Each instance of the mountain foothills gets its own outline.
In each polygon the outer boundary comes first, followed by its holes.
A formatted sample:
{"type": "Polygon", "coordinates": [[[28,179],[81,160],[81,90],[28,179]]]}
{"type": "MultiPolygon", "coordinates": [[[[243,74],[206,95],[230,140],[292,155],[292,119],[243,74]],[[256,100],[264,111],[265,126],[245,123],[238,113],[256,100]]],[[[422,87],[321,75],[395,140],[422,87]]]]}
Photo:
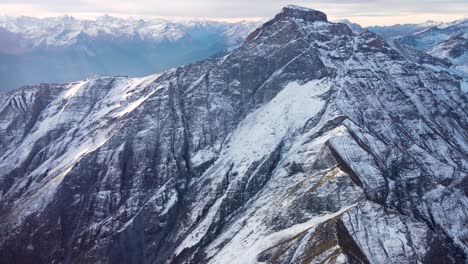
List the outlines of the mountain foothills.
{"type": "Polygon", "coordinates": [[[250,34],[242,45],[224,57],[211,59],[141,78],[99,76],[68,84],[41,84],[17,90],[0,96],[0,263],[466,263],[468,255],[468,83],[449,66],[428,54],[397,47],[371,31],[355,33],[346,24],[329,22],[323,12],[288,5],[277,15],[250,34]]]}
{"type": "Polygon", "coordinates": [[[230,23],[202,20],[127,19],[118,18],[105,15],[94,20],[81,20],[68,16],[41,19],[29,17],[0,17],[0,90],[10,90],[25,85],[30,85],[43,82],[68,82],[80,80],[97,74],[143,76],[211,57],[225,54],[242,43],[247,35],[258,26],[260,22],[246,22],[230,23]]]}

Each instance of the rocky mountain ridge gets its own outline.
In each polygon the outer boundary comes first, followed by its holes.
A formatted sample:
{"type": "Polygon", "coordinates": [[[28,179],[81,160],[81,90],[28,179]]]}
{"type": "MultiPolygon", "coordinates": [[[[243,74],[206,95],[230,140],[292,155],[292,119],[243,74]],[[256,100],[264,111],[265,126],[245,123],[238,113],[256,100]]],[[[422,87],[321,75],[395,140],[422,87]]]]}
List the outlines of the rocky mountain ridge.
{"type": "Polygon", "coordinates": [[[468,19],[465,18],[448,23],[444,23],[431,21],[421,24],[396,25],[385,27],[369,27],[368,29],[381,35],[391,42],[395,42],[399,46],[405,46],[415,50],[427,53],[437,58],[445,60],[453,64],[452,70],[463,76],[468,77],[468,46],[467,42],[468,34],[468,19]]]}

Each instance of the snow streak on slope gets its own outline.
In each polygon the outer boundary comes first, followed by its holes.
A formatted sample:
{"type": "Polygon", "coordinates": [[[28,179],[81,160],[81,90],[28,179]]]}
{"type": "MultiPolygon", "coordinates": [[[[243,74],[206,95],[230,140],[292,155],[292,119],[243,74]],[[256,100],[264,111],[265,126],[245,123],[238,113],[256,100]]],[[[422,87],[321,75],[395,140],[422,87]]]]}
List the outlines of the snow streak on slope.
{"type": "MultiPolygon", "coordinates": [[[[307,120],[314,116],[321,110],[324,105],[323,95],[331,88],[327,78],[322,80],[314,80],[302,85],[296,82],[289,83],[285,87],[279,94],[268,103],[252,113],[241,122],[236,130],[232,134],[220,156],[220,163],[232,163],[236,165],[236,169],[239,174],[244,174],[252,163],[263,159],[277,148],[283,139],[295,133],[306,124],[307,120]]],[[[215,214],[210,214],[192,233],[178,248],[178,253],[185,248],[189,248],[198,243],[200,239],[204,236],[215,214]]],[[[214,208],[219,207],[223,199],[220,199],[214,206],[212,213],[216,212],[214,208]]],[[[216,181],[223,180],[218,178],[216,181]]]]}
{"type": "Polygon", "coordinates": [[[68,91],[66,93],[64,97],[65,98],[69,98],[77,93],[80,89],[81,88],[85,85],[87,81],[82,81],[75,84],[70,85],[70,87],[68,91]]]}
{"type": "Polygon", "coordinates": [[[314,80],[302,85],[296,82],[289,83],[277,96],[264,106],[251,114],[240,124],[238,129],[234,133],[229,143],[232,147],[226,150],[229,157],[238,164],[244,161],[252,161],[263,157],[272,152],[285,137],[294,133],[300,128],[305,125],[306,121],[316,115],[322,108],[324,104],[323,97],[330,87],[327,79],[322,80],[314,80]]]}
{"type": "Polygon", "coordinates": [[[260,253],[268,249],[311,229],[318,225],[343,214],[357,205],[355,204],[342,208],[336,212],[317,216],[303,223],[297,224],[283,230],[269,234],[263,234],[259,236],[255,233],[261,230],[250,229],[252,236],[242,241],[233,240],[227,246],[230,250],[224,251],[214,257],[210,262],[214,264],[219,263],[233,263],[234,259],[236,263],[251,264],[259,263],[257,259],[260,253]],[[242,251],[242,255],[238,253],[242,251]]]}
{"type": "MultiPolygon", "coordinates": [[[[65,125],[67,129],[61,136],[61,143],[48,145],[48,151],[53,154],[30,174],[34,177],[44,177],[52,179],[43,186],[39,181],[36,186],[37,190],[35,194],[27,198],[28,202],[24,201],[16,209],[19,219],[39,210],[48,203],[62,180],[83,157],[101,147],[113,134],[123,124],[112,120],[132,112],[159,89],[157,87],[147,92],[147,87],[161,75],[156,74],[147,77],[134,79],[122,78],[112,81],[111,90],[105,91],[98,106],[86,101],[87,95],[94,92],[90,89],[98,82],[107,82],[114,79],[110,78],[97,76],[87,80],[70,85],[50,104],[50,108],[39,116],[42,121],[34,126],[28,136],[24,138],[20,146],[10,152],[2,153],[2,159],[10,161],[2,164],[2,169],[9,170],[15,164],[26,162],[35,142],[43,140],[50,131],[60,131],[65,125]]],[[[24,179],[17,184],[22,185],[28,184],[24,179]]]]}

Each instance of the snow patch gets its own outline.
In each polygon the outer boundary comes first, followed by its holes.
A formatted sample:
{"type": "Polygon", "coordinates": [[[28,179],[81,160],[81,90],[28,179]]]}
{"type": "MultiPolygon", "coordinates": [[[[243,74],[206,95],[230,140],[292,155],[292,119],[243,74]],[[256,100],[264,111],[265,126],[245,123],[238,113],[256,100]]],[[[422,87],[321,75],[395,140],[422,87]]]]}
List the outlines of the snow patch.
{"type": "Polygon", "coordinates": [[[191,158],[192,164],[192,165],[196,167],[203,164],[204,163],[211,160],[215,157],[215,154],[212,148],[211,147],[207,147],[207,148],[200,150],[191,158]]]}
{"type": "MultiPolygon", "coordinates": [[[[238,127],[231,135],[230,139],[224,148],[218,162],[223,163],[234,163],[238,174],[242,175],[253,162],[260,160],[273,152],[283,139],[288,136],[288,133],[294,133],[305,125],[308,120],[318,114],[325,104],[325,100],[321,97],[330,89],[330,84],[328,79],[314,80],[304,84],[300,84],[296,81],[290,83],[269,102],[250,114],[240,123],[238,127]]],[[[227,192],[215,202],[208,213],[205,217],[180,245],[176,250],[177,255],[185,248],[189,248],[195,246],[205,235],[214,219],[218,216],[217,212],[228,192],[227,192]]],[[[198,164],[206,160],[212,155],[209,150],[201,150],[192,158],[192,162],[198,164]]],[[[211,170],[208,174],[218,175],[226,172],[215,173],[211,170]]],[[[220,178],[211,182],[216,185],[217,180],[223,180],[220,178]]]]}
{"type": "Polygon", "coordinates": [[[86,80],[87,81],[82,81],[75,84],[70,85],[70,87],[68,91],[66,92],[64,97],[67,98],[69,98],[75,95],[88,81],[86,80]]]}
{"type": "Polygon", "coordinates": [[[279,244],[283,241],[285,241],[305,231],[315,227],[318,225],[336,217],[346,212],[358,204],[354,204],[340,209],[339,211],[314,217],[306,222],[294,225],[288,228],[282,230],[256,239],[257,240],[238,241],[235,239],[229,242],[226,246],[230,250],[220,252],[220,254],[214,256],[210,261],[210,263],[238,263],[243,264],[258,263],[257,258],[258,254],[259,254],[267,249],[279,244]]]}
{"type": "MultiPolygon", "coordinates": [[[[468,81],[462,81],[461,84],[461,91],[466,94],[468,94],[468,81]]],[[[467,68],[467,73],[468,71],[468,66],[467,68]]]]}
{"type": "Polygon", "coordinates": [[[300,84],[297,82],[291,82],[274,98],[268,103],[252,113],[245,120],[241,122],[238,128],[234,133],[229,143],[231,147],[224,152],[236,161],[241,161],[251,159],[257,159],[269,154],[281,141],[285,137],[289,134],[304,126],[307,120],[315,116],[321,110],[325,103],[322,96],[331,88],[327,78],[320,80],[314,80],[304,84],[300,84]]]}
{"type": "Polygon", "coordinates": [[[131,103],[124,109],[115,115],[115,117],[121,117],[133,111],[149,98],[155,91],[152,92],[144,97],[141,98],[131,103]]]}
{"type": "Polygon", "coordinates": [[[286,8],[289,9],[304,11],[310,12],[308,11],[314,11],[314,10],[309,8],[293,5],[287,5],[286,8]]]}

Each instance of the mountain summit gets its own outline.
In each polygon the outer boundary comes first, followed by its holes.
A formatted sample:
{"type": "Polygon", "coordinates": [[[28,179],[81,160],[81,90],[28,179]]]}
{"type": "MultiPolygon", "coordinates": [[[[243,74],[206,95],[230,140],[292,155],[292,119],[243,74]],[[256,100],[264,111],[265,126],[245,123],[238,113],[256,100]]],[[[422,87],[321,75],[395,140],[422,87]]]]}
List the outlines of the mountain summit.
{"type": "Polygon", "coordinates": [[[0,96],[0,263],[293,263],[463,263],[467,261],[468,149],[468,102],[463,79],[415,53],[410,56],[395,49],[379,36],[370,32],[355,33],[344,24],[327,22],[322,12],[287,6],[273,19],[251,33],[243,45],[222,58],[211,59],[142,78],[98,76],[66,85],[47,84],[25,88],[0,96]]]}
{"type": "Polygon", "coordinates": [[[289,5],[285,7],[284,7],[281,13],[277,14],[274,19],[280,19],[284,18],[289,17],[306,20],[309,21],[322,21],[326,22],[327,21],[327,17],[325,13],[315,10],[307,8],[297,6],[293,5],[289,5]]]}

